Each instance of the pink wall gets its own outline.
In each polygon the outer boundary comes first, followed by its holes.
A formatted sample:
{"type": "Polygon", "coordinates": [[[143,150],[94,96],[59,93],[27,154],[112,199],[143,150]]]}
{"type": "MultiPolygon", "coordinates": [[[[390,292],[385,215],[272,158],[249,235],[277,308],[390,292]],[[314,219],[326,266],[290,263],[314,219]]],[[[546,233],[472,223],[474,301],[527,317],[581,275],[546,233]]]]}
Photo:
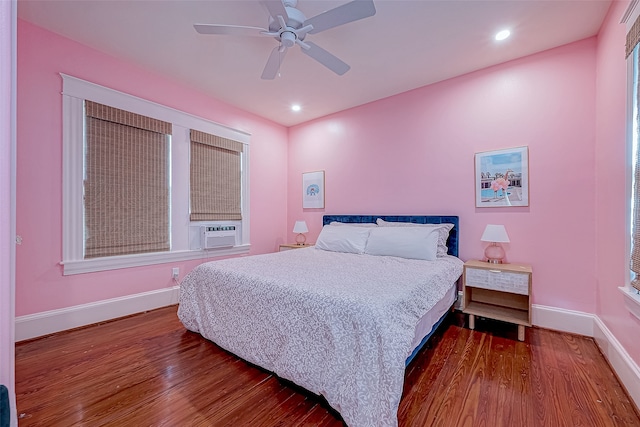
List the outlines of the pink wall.
{"type": "Polygon", "coordinates": [[[251,160],[251,254],[273,252],[286,238],[287,128],[229,106],[186,87],[22,21],[18,21],[18,117],[17,232],[24,240],[17,250],[16,273],[16,312],[18,316],[170,287],[170,268],[177,265],[185,273],[200,262],[194,261],[62,277],[61,261],[62,247],[62,190],[61,93],[62,87],[61,72],[193,114],[252,134],[250,150],[251,160]]]}
{"type": "Polygon", "coordinates": [[[355,108],[291,128],[289,132],[289,193],[288,224],[305,218],[310,227],[309,241],[313,241],[321,228],[321,214],[359,213],[382,214],[452,214],[460,216],[461,241],[460,256],[465,260],[482,257],[484,248],[480,238],[486,223],[505,224],[511,240],[506,252],[510,261],[530,263],[533,267],[533,303],[593,313],[596,306],[594,156],[595,132],[595,80],[596,38],[585,40],[355,108]],[[474,153],[517,146],[529,146],[530,188],[530,206],[517,208],[474,208],[474,153]],[[324,210],[301,210],[301,172],[326,170],[326,202],[324,210]]]}
{"type": "Polygon", "coordinates": [[[13,2],[0,2],[0,189],[0,384],[5,385],[8,390],[10,402],[10,425],[17,426],[15,404],[15,361],[14,342],[15,336],[14,305],[14,246],[13,241],[15,237],[13,228],[15,216],[12,196],[13,190],[15,168],[13,156],[15,148],[14,134],[15,130],[13,114],[15,98],[15,44],[16,26],[15,9],[17,5],[13,2]]]}
{"type": "Polygon", "coordinates": [[[623,308],[623,297],[617,288],[624,285],[628,268],[627,245],[626,241],[629,231],[626,224],[627,191],[625,185],[627,166],[625,125],[626,85],[626,62],[624,57],[625,25],[618,22],[626,9],[628,1],[614,3],[598,37],[596,70],[597,74],[596,86],[597,106],[596,136],[595,153],[597,241],[597,285],[598,305],[596,313],[603,321],[639,365],[640,363],[640,341],[636,338],[640,321],[623,308]]]}

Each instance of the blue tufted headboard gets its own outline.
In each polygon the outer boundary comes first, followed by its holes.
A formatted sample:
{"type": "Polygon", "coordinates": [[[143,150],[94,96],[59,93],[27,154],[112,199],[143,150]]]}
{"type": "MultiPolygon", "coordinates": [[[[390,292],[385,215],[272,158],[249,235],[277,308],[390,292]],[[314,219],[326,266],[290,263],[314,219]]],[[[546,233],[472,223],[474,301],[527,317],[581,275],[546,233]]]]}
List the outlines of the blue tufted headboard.
{"type": "Polygon", "coordinates": [[[437,216],[433,215],[421,216],[416,215],[406,216],[365,215],[323,215],[323,226],[331,222],[354,223],[375,223],[378,218],[390,222],[409,222],[419,224],[432,224],[447,223],[454,224],[454,227],[451,229],[447,243],[448,249],[448,254],[458,257],[459,225],[459,216],[437,216]]]}

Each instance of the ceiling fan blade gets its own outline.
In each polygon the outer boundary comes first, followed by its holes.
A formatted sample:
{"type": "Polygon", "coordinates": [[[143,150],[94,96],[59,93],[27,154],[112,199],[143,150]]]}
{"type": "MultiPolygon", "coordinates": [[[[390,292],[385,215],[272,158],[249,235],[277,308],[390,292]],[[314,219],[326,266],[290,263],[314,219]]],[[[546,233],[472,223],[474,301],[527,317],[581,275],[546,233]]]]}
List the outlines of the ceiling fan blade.
{"type": "Polygon", "coordinates": [[[337,74],[342,75],[350,69],[350,66],[335,56],[312,42],[305,41],[304,43],[308,45],[308,49],[303,48],[301,51],[322,64],[337,74]]]}
{"type": "Polygon", "coordinates": [[[257,27],[241,26],[214,24],[194,24],[194,27],[197,32],[201,34],[228,35],[251,36],[259,36],[266,35],[265,32],[269,32],[266,29],[257,27]]]}
{"type": "Polygon", "coordinates": [[[268,59],[262,74],[261,78],[265,80],[273,80],[278,73],[281,63],[285,56],[287,49],[281,49],[281,47],[277,45],[272,51],[268,59]]]}
{"type": "Polygon", "coordinates": [[[355,0],[338,7],[329,10],[306,20],[303,25],[313,25],[314,29],[308,32],[311,34],[318,33],[347,23],[375,15],[376,11],[373,0],[355,0]]]}
{"type": "Polygon", "coordinates": [[[277,20],[277,16],[281,16],[286,20],[284,21],[288,21],[289,17],[282,0],[262,0],[261,3],[268,9],[270,16],[277,20]]]}

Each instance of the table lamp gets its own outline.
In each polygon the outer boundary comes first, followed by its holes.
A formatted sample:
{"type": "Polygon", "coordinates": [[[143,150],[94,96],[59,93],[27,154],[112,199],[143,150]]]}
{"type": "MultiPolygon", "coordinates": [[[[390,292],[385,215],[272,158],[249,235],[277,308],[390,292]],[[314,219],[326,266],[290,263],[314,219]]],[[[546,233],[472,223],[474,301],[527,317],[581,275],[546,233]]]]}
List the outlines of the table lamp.
{"type": "Polygon", "coordinates": [[[296,221],[293,230],[294,233],[298,233],[295,240],[297,245],[304,245],[306,241],[306,236],[302,233],[306,233],[308,232],[308,228],[305,221],[296,221]]]}
{"type": "Polygon", "coordinates": [[[487,225],[481,238],[481,241],[490,242],[490,244],[485,250],[484,254],[487,262],[492,263],[502,263],[505,257],[505,252],[500,243],[509,243],[510,241],[506,229],[503,225],[496,225],[491,224],[487,225]]]}

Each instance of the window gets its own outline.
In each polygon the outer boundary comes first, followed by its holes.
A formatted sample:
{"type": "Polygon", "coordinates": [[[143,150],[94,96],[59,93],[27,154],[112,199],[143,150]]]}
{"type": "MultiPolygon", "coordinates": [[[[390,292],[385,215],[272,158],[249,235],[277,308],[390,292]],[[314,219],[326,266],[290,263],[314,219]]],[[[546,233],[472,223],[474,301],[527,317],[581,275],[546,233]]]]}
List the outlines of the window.
{"type": "Polygon", "coordinates": [[[630,204],[631,210],[631,239],[630,272],[631,285],[640,291],[640,171],[638,159],[638,125],[639,121],[638,110],[638,103],[640,95],[638,92],[639,87],[638,82],[638,42],[640,39],[640,21],[636,21],[627,34],[626,52],[631,78],[630,82],[631,98],[631,154],[632,172],[631,177],[632,183],[631,187],[632,191],[630,204]]]}
{"type": "Polygon", "coordinates": [[[148,252],[170,251],[169,224],[170,205],[169,200],[169,163],[168,159],[171,124],[93,102],[85,100],[84,211],[84,258],[91,258],[148,252]]]}
{"type": "Polygon", "coordinates": [[[628,134],[629,144],[628,155],[630,156],[631,172],[628,176],[631,192],[629,200],[630,264],[629,277],[631,285],[619,288],[623,294],[625,305],[631,313],[640,319],[640,163],[639,130],[640,118],[639,114],[640,90],[639,78],[640,74],[639,61],[640,21],[635,3],[632,2],[623,19],[627,24],[628,33],[626,43],[628,96],[627,109],[628,134]]]}
{"type": "Polygon", "coordinates": [[[242,144],[235,141],[191,129],[190,136],[191,141],[190,194],[191,205],[190,214],[190,220],[197,221],[240,220],[242,216],[240,192],[241,186],[241,154],[243,150],[242,144]]]}
{"type": "Polygon", "coordinates": [[[63,259],[64,275],[200,258],[245,253],[249,251],[248,164],[248,134],[160,105],[62,74],[63,82],[63,259]],[[234,225],[239,234],[235,246],[204,251],[193,245],[203,224],[234,225]],[[212,164],[210,160],[203,160],[194,149],[191,135],[204,135],[205,145],[210,148],[209,140],[219,142],[212,148],[223,153],[221,164],[219,155],[211,157],[220,171],[213,174],[196,174],[206,185],[192,186],[193,171],[212,164]],[[232,206],[233,212],[215,216],[194,215],[200,204],[194,200],[194,194],[221,196],[226,191],[224,210],[232,206]],[[216,186],[213,180],[227,180],[226,185],[216,186]]]}

